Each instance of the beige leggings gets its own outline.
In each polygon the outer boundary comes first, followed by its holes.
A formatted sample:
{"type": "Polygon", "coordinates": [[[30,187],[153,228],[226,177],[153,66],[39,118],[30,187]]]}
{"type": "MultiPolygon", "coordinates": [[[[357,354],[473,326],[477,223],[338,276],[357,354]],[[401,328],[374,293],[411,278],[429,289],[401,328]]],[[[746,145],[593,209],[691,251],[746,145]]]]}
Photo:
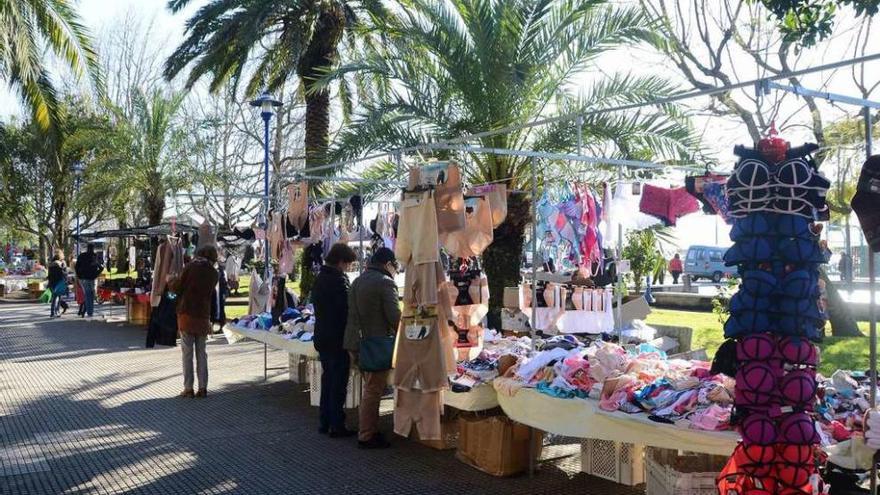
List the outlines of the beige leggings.
{"type": "Polygon", "coordinates": [[[420,390],[424,392],[433,392],[447,388],[447,379],[445,361],[442,346],[442,338],[437,316],[418,318],[405,311],[397,333],[394,357],[394,371],[393,385],[400,390],[420,390]],[[415,329],[415,339],[408,336],[408,329],[415,329]],[[422,333],[417,331],[423,329],[422,333]]]}
{"type": "Polygon", "coordinates": [[[440,418],[442,410],[441,392],[431,392],[396,390],[395,395],[394,420],[394,432],[405,437],[409,436],[413,425],[418,429],[419,440],[441,440],[441,426],[440,418]]]}
{"type": "Polygon", "coordinates": [[[439,261],[439,248],[436,207],[430,191],[422,193],[405,193],[402,199],[397,241],[395,247],[395,253],[398,261],[405,265],[408,269],[413,264],[431,263],[439,261]]]}

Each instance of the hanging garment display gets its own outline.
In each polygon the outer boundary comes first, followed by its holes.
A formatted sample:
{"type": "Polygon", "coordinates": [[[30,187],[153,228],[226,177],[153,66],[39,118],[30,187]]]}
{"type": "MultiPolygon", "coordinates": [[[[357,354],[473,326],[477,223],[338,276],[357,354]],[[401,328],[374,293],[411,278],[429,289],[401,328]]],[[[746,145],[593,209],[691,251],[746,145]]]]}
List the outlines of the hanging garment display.
{"type": "Polygon", "coordinates": [[[301,232],[307,221],[309,216],[308,193],[308,183],[304,181],[288,185],[287,190],[289,201],[287,213],[287,220],[295,227],[298,232],[301,232]]]}
{"type": "Polygon", "coordinates": [[[424,308],[420,311],[412,311],[405,308],[398,330],[393,359],[395,372],[393,378],[393,384],[397,390],[431,392],[446,389],[448,385],[438,315],[436,308],[424,308]]]}
{"type": "Polygon", "coordinates": [[[506,184],[500,183],[495,183],[474,187],[467,190],[466,194],[469,196],[485,196],[489,201],[490,208],[492,212],[492,218],[493,228],[497,228],[507,218],[507,188],[506,184]]]}
{"type": "Polygon", "coordinates": [[[249,299],[248,314],[252,315],[256,315],[266,311],[271,293],[270,282],[264,282],[258,273],[252,271],[249,289],[249,299]]]}
{"type": "Polygon", "coordinates": [[[151,289],[151,306],[155,308],[159,305],[165,292],[169,278],[175,277],[181,273],[184,263],[184,254],[181,239],[173,236],[168,236],[165,240],[160,243],[156,252],[156,260],[151,289]]]}
{"type": "Polygon", "coordinates": [[[418,181],[422,185],[434,185],[434,199],[437,216],[438,234],[441,240],[448,234],[459,231],[465,227],[465,205],[459,168],[455,163],[447,164],[431,164],[416,170],[421,176],[437,177],[418,181]]]}
{"type": "Polygon", "coordinates": [[[700,209],[699,203],[696,198],[689,193],[685,187],[667,189],[646,184],[643,189],[641,199],[639,203],[639,211],[657,217],[667,226],[675,226],[678,218],[695,212],[700,209]]]}
{"type": "Polygon", "coordinates": [[[412,193],[404,193],[401,203],[400,222],[395,250],[396,259],[406,267],[415,264],[439,262],[439,249],[438,220],[432,191],[412,193]]]}
{"type": "Polygon", "coordinates": [[[197,249],[209,245],[217,247],[217,242],[216,238],[217,234],[217,229],[206,219],[198,226],[198,234],[197,249]]]}
{"type": "Polygon", "coordinates": [[[724,326],[725,335],[729,340],[718,353],[713,368],[735,373],[734,413],[732,417],[743,439],[718,478],[718,487],[722,494],[737,487],[752,487],[772,493],[817,493],[816,447],[819,441],[814,415],[817,387],[818,350],[811,341],[821,339],[824,332],[825,316],[819,304],[818,264],[827,262],[811,223],[826,206],[824,202],[827,183],[818,172],[812,159],[806,153],[816,148],[808,146],[793,150],[771,130],[771,136],[760,143],[756,151],[737,146],[735,152],[740,158],[727,184],[731,213],[736,218],[730,236],[735,243],[723,256],[727,264],[737,266],[742,281],[729,306],[730,315],[724,326]]]}
{"type": "Polygon", "coordinates": [[[442,392],[426,392],[419,390],[404,390],[400,389],[395,392],[394,403],[394,433],[406,437],[410,435],[412,427],[416,427],[419,439],[423,441],[428,440],[441,440],[441,424],[439,411],[443,409],[442,392]]]}
{"type": "Polygon", "coordinates": [[[488,199],[482,196],[465,198],[465,228],[447,234],[441,238],[444,247],[451,256],[465,258],[480,256],[483,252],[493,241],[492,213],[488,199]]]}
{"type": "Polygon", "coordinates": [[[241,261],[239,260],[238,256],[228,252],[225,262],[225,269],[228,286],[232,290],[237,290],[239,282],[241,261]]]}
{"type": "Polygon", "coordinates": [[[857,185],[857,190],[851,202],[852,209],[856,214],[867,242],[872,252],[880,252],[880,155],[876,155],[869,158],[863,165],[857,185]]]}

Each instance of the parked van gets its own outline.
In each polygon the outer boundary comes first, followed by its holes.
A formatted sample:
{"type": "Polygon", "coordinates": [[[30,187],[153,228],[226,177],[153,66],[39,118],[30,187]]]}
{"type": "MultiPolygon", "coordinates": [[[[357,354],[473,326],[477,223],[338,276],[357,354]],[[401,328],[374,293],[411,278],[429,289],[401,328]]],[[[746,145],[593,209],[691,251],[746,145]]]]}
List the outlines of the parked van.
{"type": "Polygon", "coordinates": [[[690,246],[687,252],[684,265],[684,273],[690,276],[692,281],[696,281],[700,278],[707,278],[717,283],[721,281],[723,277],[732,272],[731,267],[724,266],[723,257],[727,249],[714,246],[696,246],[690,246]]]}

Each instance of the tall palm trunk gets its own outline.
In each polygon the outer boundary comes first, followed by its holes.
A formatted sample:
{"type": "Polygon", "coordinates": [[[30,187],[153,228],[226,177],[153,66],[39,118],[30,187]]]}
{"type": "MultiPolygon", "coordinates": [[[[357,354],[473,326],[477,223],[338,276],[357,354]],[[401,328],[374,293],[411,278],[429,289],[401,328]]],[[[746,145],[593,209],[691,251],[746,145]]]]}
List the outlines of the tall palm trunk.
{"type": "MultiPolygon", "coordinates": [[[[338,46],[343,34],[345,23],[345,16],[340,6],[334,3],[324,5],[316,23],[316,32],[299,63],[298,70],[304,90],[306,107],[305,132],[304,142],[307,168],[324,165],[329,142],[330,110],[330,91],[316,89],[315,79],[322,75],[322,71],[330,67],[336,59],[338,46]]],[[[302,299],[307,299],[314,284],[314,276],[310,268],[310,261],[303,256],[300,263],[300,294],[302,299]]]]}
{"type": "Polygon", "coordinates": [[[525,238],[525,230],[530,216],[530,203],[523,195],[511,194],[508,198],[508,213],[505,221],[494,230],[494,242],[483,252],[483,267],[489,280],[490,300],[489,326],[493,328],[501,328],[500,314],[503,303],[504,288],[518,286],[521,278],[520,269],[522,263],[523,249],[525,238]]]}
{"type": "Polygon", "coordinates": [[[299,63],[298,70],[304,90],[306,107],[305,138],[306,167],[321,165],[325,157],[329,142],[330,108],[330,95],[327,89],[317,90],[315,80],[334,63],[337,55],[337,48],[343,34],[345,23],[344,13],[338,4],[330,3],[324,6],[317,19],[314,35],[299,63]]]}

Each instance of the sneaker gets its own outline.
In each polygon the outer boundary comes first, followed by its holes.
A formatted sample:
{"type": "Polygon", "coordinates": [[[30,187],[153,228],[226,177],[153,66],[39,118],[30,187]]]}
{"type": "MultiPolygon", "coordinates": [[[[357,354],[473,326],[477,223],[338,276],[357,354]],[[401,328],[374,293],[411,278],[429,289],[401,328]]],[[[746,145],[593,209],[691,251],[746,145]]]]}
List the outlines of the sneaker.
{"type": "Polygon", "coordinates": [[[191,390],[185,390],[179,394],[179,397],[186,398],[192,398],[195,396],[193,390],[189,389],[191,390]]]}
{"type": "Polygon", "coordinates": [[[330,438],[347,438],[353,436],[357,434],[357,432],[343,427],[344,428],[338,429],[330,429],[329,434],[330,438]]]}
{"type": "Polygon", "coordinates": [[[382,449],[390,447],[390,443],[386,440],[384,438],[381,434],[377,434],[369,440],[365,441],[358,441],[358,447],[362,449],[382,449]]]}
{"type": "Polygon", "coordinates": [[[205,389],[200,389],[195,393],[195,397],[198,398],[206,398],[207,396],[207,390],[205,389]]]}

